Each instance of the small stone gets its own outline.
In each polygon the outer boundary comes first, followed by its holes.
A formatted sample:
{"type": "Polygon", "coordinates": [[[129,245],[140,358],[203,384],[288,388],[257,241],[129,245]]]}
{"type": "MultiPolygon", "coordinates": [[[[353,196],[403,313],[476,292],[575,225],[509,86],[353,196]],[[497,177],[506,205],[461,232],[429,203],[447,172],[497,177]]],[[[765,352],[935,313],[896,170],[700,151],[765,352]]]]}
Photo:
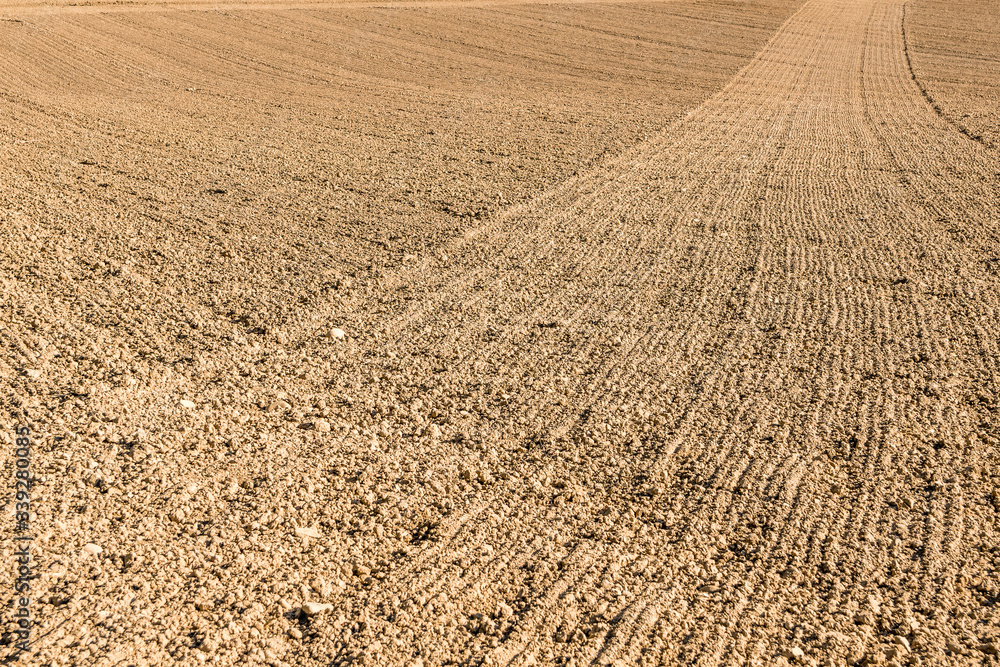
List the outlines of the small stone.
{"type": "Polygon", "coordinates": [[[334,338],[338,340],[342,340],[345,338],[346,334],[344,330],[337,328],[333,328],[331,333],[334,338]]]}
{"type": "Polygon", "coordinates": [[[314,427],[316,431],[321,432],[331,432],[331,426],[329,422],[325,420],[320,419],[315,422],[314,427]]]}
{"type": "Polygon", "coordinates": [[[327,611],[333,608],[333,605],[324,603],[312,602],[306,602],[301,607],[301,612],[307,616],[314,616],[327,611]]]}
{"type": "Polygon", "coordinates": [[[42,375],[42,371],[35,369],[29,369],[25,370],[25,374],[28,378],[38,380],[42,375]]]}
{"type": "Polygon", "coordinates": [[[196,404],[192,401],[184,399],[186,400],[180,400],[180,406],[186,408],[190,409],[196,407],[196,404]]]}
{"type": "Polygon", "coordinates": [[[428,432],[429,432],[430,437],[435,438],[439,438],[441,435],[441,429],[435,424],[431,424],[428,432]]]}
{"type": "Polygon", "coordinates": [[[797,647],[791,647],[793,648],[784,651],[783,654],[786,659],[790,660],[799,660],[803,658],[805,654],[801,648],[797,647]]]}
{"type": "Polygon", "coordinates": [[[98,545],[93,543],[87,543],[83,548],[84,552],[89,555],[98,555],[103,552],[103,548],[98,545]]]}
{"type": "Polygon", "coordinates": [[[317,539],[323,536],[321,534],[318,530],[308,527],[300,527],[295,529],[295,534],[301,537],[305,537],[317,539]]]}
{"type": "Polygon", "coordinates": [[[303,638],[303,633],[297,628],[292,628],[288,631],[288,635],[294,639],[299,640],[303,638]]]}
{"type": "Polygon", "coordinates": [[[910,651],[911,649],[909,641],[903,636],[896,636],[893,640],[894,643],[904,648],[906,651],[910,651]]]}
{"type": "Polygon", "coordinates": [[[990,655],[997,655],[1000,653],[1000,649],[995,642],[989,642],[980,645],[979,649],[982,653],[990,655]]]}

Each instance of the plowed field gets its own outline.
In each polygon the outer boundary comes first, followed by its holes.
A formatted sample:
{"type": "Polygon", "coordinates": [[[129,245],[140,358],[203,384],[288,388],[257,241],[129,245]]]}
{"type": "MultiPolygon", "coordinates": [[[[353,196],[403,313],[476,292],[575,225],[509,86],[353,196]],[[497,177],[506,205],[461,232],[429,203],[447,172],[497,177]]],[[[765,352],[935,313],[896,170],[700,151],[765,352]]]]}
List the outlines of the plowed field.
{"type": "Polygon", "coordinates": [[[914,73],[930,103],[957,128],[971,138],[996,149],[1000,143],[1000,115],[996,112],[1000,103],[1000,13],[993,2],[983,1],[957,5],[936,0],[923,0],[907,7],[906,28],[910,55],[914,73]]]}
{"type": "Polygon", "coordinates": [[[649,3],[503,3],[6,6],[0,9],[0,279],[0,373],[5,476],[14,479],[14,426],[31,427],[32,649],[15,648],[16,500],[9,493],[0,522],[6,568],[4,651],[28,664],[523,665],[975,665],[995,663],[1000,644],[997,514],[1000,430],[1000,159],[996,146],[996,3],[974,2],[978,19],[936,0],[676,1],[649,3]]]}

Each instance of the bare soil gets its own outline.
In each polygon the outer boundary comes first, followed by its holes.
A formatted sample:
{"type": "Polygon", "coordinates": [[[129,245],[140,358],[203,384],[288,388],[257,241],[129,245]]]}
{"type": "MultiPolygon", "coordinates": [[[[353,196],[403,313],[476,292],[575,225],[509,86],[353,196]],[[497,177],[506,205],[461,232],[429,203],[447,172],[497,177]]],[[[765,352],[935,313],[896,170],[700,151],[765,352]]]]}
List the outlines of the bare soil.
{"type": "Polygon", "coordinates": [[[935,0],[920,0],[908,6],[906,27],[913,72],[932,104],[940,113],[971,138],[997,148],[1000,144],[1000,15],[995,3],[985,0],[959,4],[935,0]]]}
{"type": "MultiPolygon", "coordinates": [[[[33,430],[34,644],[24,664],[523,665],[977,665],[995,662],[1000,640],[997,517],[1000,384],[1000,170],[988,123],[970,124],[976,85],[958,86],[987,42],[943,3],[894,0],[712,2],[255,6],[10,6],[0,10],[0,174],[1,434],[5,475],[14,475],[14,425],[33,430]],[[944,33],[963,49],[940,58],[944,33]]],[[[0,514],[7,609],[15,607],[14,497],[0,514]]],[[[14,659],[9,612],[3,650],[14,659]]]]}

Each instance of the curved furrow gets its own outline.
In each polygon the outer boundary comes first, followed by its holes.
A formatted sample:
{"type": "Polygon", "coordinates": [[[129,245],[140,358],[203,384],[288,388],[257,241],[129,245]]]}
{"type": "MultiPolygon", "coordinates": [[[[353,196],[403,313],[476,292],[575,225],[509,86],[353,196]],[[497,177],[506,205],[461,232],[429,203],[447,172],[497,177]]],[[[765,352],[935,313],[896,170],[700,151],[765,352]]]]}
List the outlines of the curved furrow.
{"type": "MultiPolygon", "coordinates": [[[[999,294],[995,153],[962,135],[936,114],[912,78],[903,29],[904,0],[807,0],[719,93],[637,145],[455,234],[453,240],[393,267],[371,260],[370,283],[351,294],[322,294],[281,325],[282,350],[255,349],[253,364],[228,360],[228,342],[190,362],[201,371],[163,381],[146,400],[161,408],[186,388],[203,387],[216,400],[244,385],[207,377],[216,367],[276,383],[252,397],[278,423],[241,451],[260,453],[262,469],[222,480],[240,443],[219,419],[193,423],[220,449],[201,468],[242,519],[218,511],[196,515],[248,542],[240,558],[272,585],[292,642],[281,659],[297,663],[521,665],[975,663],[995,649],[996,491],[999,294]],[[317,597],[335,605],[327,614],[295,613],[289,597],[317,597]],[[270,530],[292,532],[276,549],[260,540],[270,530]],[[273,460],[297,457],[301,483],[273,460]],[[283,571],[290,562],[316,575],[307,582],[283,571]],[[284,489],[290,497],[279,509],[261,496],[284,489]]],[[[258,82],[305,63],[298,85],[335,67],[333,53],[304,54],[276,40],[254,53],[245,42],[269,34],[259,14],[217,22],[190,15],[158,46],[182,45],[172,76],[192,70],[201,48],[212,52],[212,67],[258,82]]],[[[437,35],[407,67],[454,52],[474,60],[473,72],[512,54],[503,43],[488,57],[475,36],[437,35]]],[[[329,12],[280,13],[282,28],[317,37],[328,27],[346,33],[329,12]]],[[[396,35],[388,22],[372,26],[380,53],[403,50],[434,22],[422,15],[421,27],[396,35]]],[[[82,337],[109,341],[115,313],[98,302],[86,326],[61,311],[82,337]]],[[[0,331],[4,345],[28,363],[34,353],[26,323],[0,331]]],[[[80,24],[43,45],[57,56],[41,68],[64,68],[80,24]]],[[[136,54],[158,23],[126,13],[136,54]]],[[[177,526],[177,544],[196,534],[186,505],[163,520],[177,526]]],[[[180,289],[162,313],[193,309],[200,301],[180,289]]],[[[166,596],[208,597],[209,582],[170,589],[166,596]]],[[[262,638],[254,659],[277,662],[275,643],[262,638]]],[[[191,499],[185,494],[148,502],[159,509],[191,499]]],[[[389,80],[404,70],[361,63],[389,80]]],[[[515,22],[533,34],[530,9],[515,22]]],[[[559,82],[571,69],[546,73],[559,82]]],[[[209,568],[222,583],[226,568],[209,568]]],[[[29,291],[21,277],[9,287],[29,291]]]]}
{"type": "MultiPolygon", "coordinates": [[[[689,406],[673,431],[655,429],[644,437],[655,445],[643,467],[664,472],[665,482],[697,510],[685,514],[672,533],[700,543],[700,526],[712,523],[721,534],[751,523],[769,529],[755,543],[744,579],[752,593],[730,609],[731,625],[696,622],[676,660],[774,659],[774,644],[814,641],[811,652],[879,649],[855,618],[840,632],[847,640],[804,636],[794,624],[767,630],[771,642],[748,645],[735,634],[791,613],[821,616],[831,595],[871,616],[877,630],[894,626],[895,600],[835,588],[840,578],[888,580],[899,561],[899,550],[888,537],[912,492],[891,483],[895,469],[910,466],[898,429],[881,426],[898,420],[893,373],[912,347],[891,350],[927,318],[905,275],[928,238],[956,251],[927,202],[951,211],[962,200],[915,188],[874,167],[887,161],[906,165],[923,148],[918,141],[886,137],[865,118],[878,117],[870,83],[903,84],[895,114],[915,95],[898,66],[898,3],[811,2],[735,82],[688,118],[626,156],[521,208],[450,249],[454,265],[409,312],[385,324],[386,348],[448,349],[474,347],[471,332],[461,329],[439,336],[448,327],[450,306],[467,298],[513,316],[522,327],[571,312],[579,323],[591,313],[620,312],[619,335],[600,329],[576,341],[565,359],[579,359],[612,335],[622,338],[620,351],[603,350],[599,383],[581,384],[576,393],[593,398],[537,412],[562,441],[552,452],[573,452],[573,438],[593,417],[628,410],[644,387],[680,389],[689,406]],[[759,453],[741,456],[749,439],[705,418],[719,396],[721,411],[741,404],[737,414],[758,413],[759,453]],[[733,326],[719,296],[750,263],[756,275],[742,297],[749,306],[733,326]],[[545,276],[527,268],[562,256],[576,262],[571,285],[529,282],[545,276]],[[666,303],[616,289],[622,282],[648,285],[663,271],[674,277],[666,303]],[[715,167],[754,152],[768,167],[766,174],[718,177],[715,167]],[[722,240],[723,230],[750,232],[762,252],[741,261],[740,247],[722,240]],[[657,202],[660,223],[633,240],[630,230],[642,216],[643,202],[657,202]],[[489,278],[505,286],[508,296],[469,293],[470,285],[489,278]],[[734,143],[708,144],[726,115],[734,143]],[[694,441],[667,452],[655,449],[678,434],[694,441]],[[726,485],[756,500],[736,510],[726,485]],[[760,370],[754,383],[729,379],[746,366],[760,370]],[[816,352],[830,349],[830,370],[817,375],[816,352]],[[772,96],[761,95],[759,82],[777,80],[772,96]],[[680,178],[687,187],[663,190],[664,179],[680,178]],[[822,595],[807,590],[824,581],[835,587],[822,595]],[[699,475],[677,478],[679,462],[699,475]],[[858,502],[853,512],[842,509],[845,496],[858,502]],[[644,351],[643,371],[628,363],[644,351]],[[585,229],[601,242],[576,240],[585,229]],[[616,386],[632,387],[631,395],[616,395],[616,386]],[[870,244],[881,239],[892,243],[884,250],[870,244]],[[656,318],[661,304],[671,323],[656,318]]],[[[627,595],[602,613],[613,625],[602,639],[579,654],[589,661],[636,660],[654,636],[659,596],[688,596],[693,619],[718,612],[711,588],[697,577],[671,578],[627,595]]],[[[538,599],[532,629],[518,629],[523,640],[496,648],[489,659],[503,664],[556,655],[560,597],[570,590],[578,601],[601,590],[564,579],[538,599]]],[[[939,519],[944,529],[928,545],[928,563],[953,563],[965,535],[962,505],[951,505],[939,519]]],[[[492,370],[518,377],[533,367],[536,380],[565,372],[567,361],[544,367],[550,351],[537,341],[492,370]]],[[[511,348],[503,339],[470,356],[454,372],[458,376],[511,348]]],[[[429,586],[439,565],[424,558],[408,571],[429,586]]],[[[893,127],[927,128],[926,110],[913,107],[915,118],[895,119],[893,127]]],[[[938,265],[922,266],[929,279],[951,281],[938,265]]],[[[458,598],[460,607],[483,606],[480,592],[458,598]]],[[[524,405],[543,403],[546,394],[524,389],[524,405]]],[[[505,547],[529,565],[533,551],[511,544],[505,547]]],[[[526,521],[554,512],[538,508],[526,521]]],[[[476,545],[475,529],[462,539],[476,545]]],[[[431,593],[457,587],[441,583],[431,593]]]]}

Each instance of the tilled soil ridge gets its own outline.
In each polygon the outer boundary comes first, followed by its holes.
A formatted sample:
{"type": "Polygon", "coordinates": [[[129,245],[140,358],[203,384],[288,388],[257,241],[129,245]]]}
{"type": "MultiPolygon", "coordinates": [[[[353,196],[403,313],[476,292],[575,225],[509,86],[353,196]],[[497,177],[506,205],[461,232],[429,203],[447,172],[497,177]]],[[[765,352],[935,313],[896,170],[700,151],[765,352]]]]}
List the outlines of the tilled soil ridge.
{"type": "MultiPolygon", "coordinates": [[[[406,619],[401,659],[416,641],[445,655],[485,653],[486,662],[558,661],[690,664],[908,660],[977,661],[994,649],[997,617],[991,607],[995,513],[991,464],[996,458],[994,342],[975,331],[994,328],[998,205],[989,166],[996,156],[935,116],[909,74],[902,41],[902,2],[809,2],[730,86],[671,130],[483,230],[421,276],[439,276],[399,319],[377,327],[386,355],[444,358],[433,385],[444,387],[510,387],[508,418],[527,427],[527,471],[514,454],[491,465],[522,485],[495,482],[438,526],[437,546],[388,575],[366,604],[374,632],[394,633],[398,616],[406,619]],[[439,608],[482,610],[472,636],[441,621],[439,608]],[[428,605],[395,607],[405,590],[418,590],[428,605]]],[[[473,437],[473,443],[517,433],[509,423],[473,437]]]]}
{"type": "MultiPolygon", "coordinates": [[[[160,500],[155,485],[128,493],[163,512],[179,532],[174,554],[142,544],[101,555],[83,577],[135,576],[151,602],[108,611],[109,624],[128,628],[135,617],[183,613],[196,649],[160,642],[156,630],[101,645],[123,661],[265,661],[298,664],[981,664],[997,653],[997,441],[998,221],[996,152],[959,132],[927,103],[907,64],[901,0],[808,0],[727,87],[662,133],[477,227],[433,256],[384,274],[348,305],[317,304],[305,320],[283,329],[281,350],[257,349],[257,364],[205,355],[202,374],[172,386],[197,398],[176,438],[180,451],[130,441],[128,456],[140,466],[168,456],[207,468],[206,481],[160,500]],[[223,407],[247,376],[271,382],[275,392],[253,397],[273,422],[256,435],[222,438],[243,417],[223,407]],[[236,604],[255,624],[245,644],[235,646],[222,608],[236,604]],[[260,456],[258,470],[228,477],[223,462],[227,456],[260,456]],[[166,569],[161,582],[150,574],[188,551],[212,556],[166,569]],[[268,509],[251,521],[228,521],[219,499],[247,513],[268,509]],[[260,499],[266,493],[282,498],[275,512],[260,499]],[[250,581],[274,581],[265,593],[250,581]]],[[[54,598],[53,614],[71,613],[54,598]]]]}
{"type": "Polygon", "coordinates": [[[1000,120],[994,112],[1000,99],[1000,15],[992,4],[984,1],[957,6],[935,0],[923,0],[907,5],[904,25],[910,62],[914,77],[934,109],[972,139],[995,149],[1000,145],[1000,120]]]}

